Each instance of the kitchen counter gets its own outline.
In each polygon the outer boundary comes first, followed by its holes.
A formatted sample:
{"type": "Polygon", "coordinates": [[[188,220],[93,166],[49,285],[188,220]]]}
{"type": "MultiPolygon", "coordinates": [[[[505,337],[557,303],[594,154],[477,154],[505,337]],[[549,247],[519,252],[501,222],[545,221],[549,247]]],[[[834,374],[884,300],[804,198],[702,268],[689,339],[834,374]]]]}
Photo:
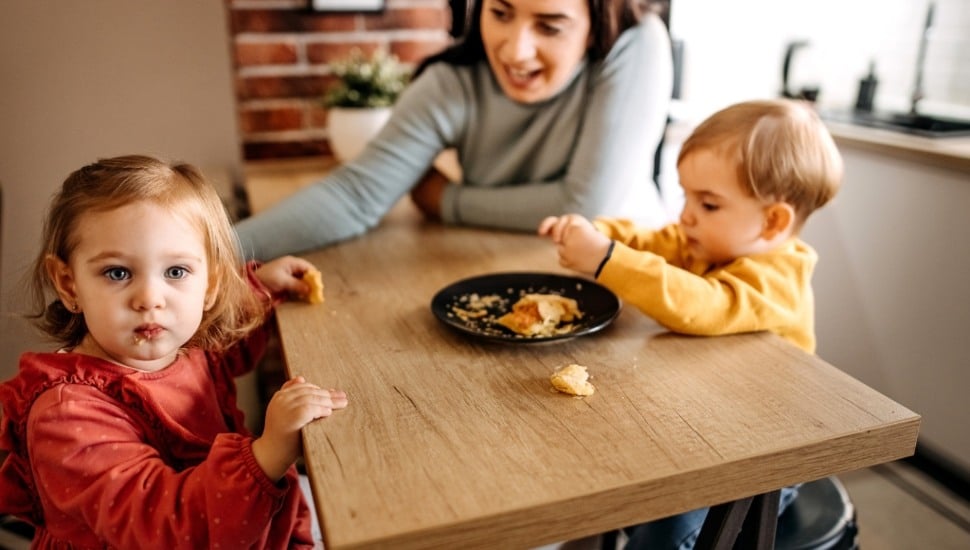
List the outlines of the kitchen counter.
{"type": "Polygon", "coordinates": [[[894,131],[874,128],[853,124],[827,120],[826,125],[839,147],[849,146],[870,151],[876,153],[887,154],[901,159],[925,163],[970,173],[970,136],[956,137],[930,138],[894,131]]]}
{"type": "MultiPolygon", "coordinates": [[[[903,160],[912,161],[963,172],[970,173],[970,136],[937,137],[933,138],[856,124],[843,120],[847,115],[844,110],[819,107],[819,112],[841,151],[847,148],[888,155],[903,160]]],[[[698,106],[679,100],[674,100],[671,105],[671,121],[667,129],[666,140],[676,151],[698,123],[710,114],[698,110],[698,106]]],[[[675,158],[667,162],[675,163],[675,158]]]]}

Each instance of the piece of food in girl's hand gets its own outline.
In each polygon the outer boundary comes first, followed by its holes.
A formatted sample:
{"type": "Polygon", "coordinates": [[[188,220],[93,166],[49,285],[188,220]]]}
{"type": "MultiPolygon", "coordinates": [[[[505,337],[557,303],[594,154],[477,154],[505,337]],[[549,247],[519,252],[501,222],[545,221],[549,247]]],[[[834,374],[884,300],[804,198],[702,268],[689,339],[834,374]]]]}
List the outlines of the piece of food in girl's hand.
{"type": "Polygon", "coordinates": [[[310,291],[301,298],[311,304],[320,304],[324,302],[324,284],[322,280],[322,275],[320,271],[316,269],[310,269],[303,274],[302,279],[310,288],[310,291]]]}
{"type": "Polygon", "coordinates": [[[576,364],[570,364],[560,368],[552,374],[550,380],[554,388],[559,391],[565,393],[578,396],[587,396],[592,395],[595,391],[595,387],[588,381],[589,377],[587,367],[576,364]]]}

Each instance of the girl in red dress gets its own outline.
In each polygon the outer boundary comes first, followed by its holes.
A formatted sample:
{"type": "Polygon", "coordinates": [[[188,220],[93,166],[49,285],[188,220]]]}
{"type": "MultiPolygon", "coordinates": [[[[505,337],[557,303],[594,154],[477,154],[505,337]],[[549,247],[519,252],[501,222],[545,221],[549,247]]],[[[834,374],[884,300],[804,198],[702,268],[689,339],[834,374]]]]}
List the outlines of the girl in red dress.
{"type": "Polygon", "coordinates": [[[127,156],[101,160],[70,174],[51,204],[44,232],[46,246],[34,263],[33,284],[37,324],[58,343],[57,351],[23,354],[17,376],[0,386],[3,411],[0,429],[0,513],[17,515],[35,526],[34,548],[288,548],[313,546],[310,515],[293,465],[300,452],[300,428],[347,405],[344,392],[323,389],[297,376],[287,382],[268,402],[263,433],[259,438],[248,433],[237,405],[234,378],[252,369],[266,348],[275,303],[309,291],[301,276],[314,267],[308,261],[286,256],[264,264],[242,264],[232,228],[219,197],[195,167],[142,156],[127,156]]]}

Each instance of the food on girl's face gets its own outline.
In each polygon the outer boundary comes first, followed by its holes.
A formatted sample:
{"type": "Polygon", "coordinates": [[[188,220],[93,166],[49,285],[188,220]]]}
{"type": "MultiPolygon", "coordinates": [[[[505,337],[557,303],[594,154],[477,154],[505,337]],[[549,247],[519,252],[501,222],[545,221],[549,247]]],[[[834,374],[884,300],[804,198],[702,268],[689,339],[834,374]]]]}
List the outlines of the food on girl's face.
{"type": "Polygon", "coordinates": [[[587,396],[592,395],[595,391],[595,387],[588,381],[589,377],[587,367],[576,364],[569,364],[559,369],[552,374],[550,380],[554,388],[561,392],[577,396],[587,396]]]}

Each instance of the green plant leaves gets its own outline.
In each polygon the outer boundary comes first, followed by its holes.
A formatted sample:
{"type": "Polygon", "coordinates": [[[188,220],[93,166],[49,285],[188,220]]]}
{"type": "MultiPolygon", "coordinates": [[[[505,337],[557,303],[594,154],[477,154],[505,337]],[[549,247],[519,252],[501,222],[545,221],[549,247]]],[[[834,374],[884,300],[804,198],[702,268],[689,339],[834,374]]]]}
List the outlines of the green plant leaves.
{"type": "Polygon", "coordinates": [[[349,107],[354,108],[385,107],[393,104],[410,79],[410,71],[401,64],[396,56],[380,49],[368,57],[360,50],[355,48],[346,59],[329,64],[331,71],[339,80],[328,90],[323,99],[324,105],[328,107],[349,107]]]}

